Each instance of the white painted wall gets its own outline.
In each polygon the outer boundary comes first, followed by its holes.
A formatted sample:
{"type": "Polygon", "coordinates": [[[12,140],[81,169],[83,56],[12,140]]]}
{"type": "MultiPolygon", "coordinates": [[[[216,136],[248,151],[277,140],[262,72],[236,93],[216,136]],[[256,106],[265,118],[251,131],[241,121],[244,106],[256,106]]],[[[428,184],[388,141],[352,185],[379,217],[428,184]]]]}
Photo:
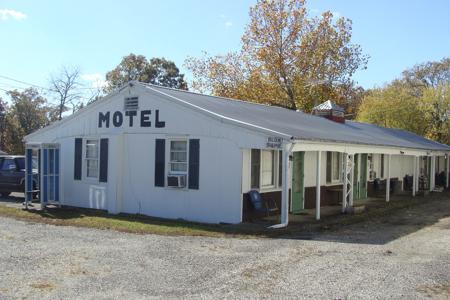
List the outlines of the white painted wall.
{"type": "MultiPolygon", "coordinates": [[[[202,113],[192,110],[152,92],[144,91],[141,86],[126,89],[116,95],[95,104],[65,121],[28,137],[26,142],[56,142],[61,144],[62,204],[80,207],[105,209],[112,213],[137,213],[166,218],[180,218],[193,221],[217,223],[221,222],[232,223],[240,223],[242,216],[241,178],[243,153],[242,149],[254,147],[261,148],[265,146],[267,135],[244,128],[223,123],[219,120],[206,116],[202,113]],[[200,138],[200,167],[199,190],[178,189],[154,186],[154,168],[155,138],[169,139],[175,137],[182,137],[187,139],[200,138]],[[74,167],[74,141],[76,137],[88,138],[109,138],[109,150],[108,183],[102,183],[84,178],[85,171],[83,168],[83,180],[77,181],[73,179],[74,167]],[[140,109],[159,110],[161,120],[166,122],[165,128],[128,126],[128,119],[124,118],[123,127],[115,128],[111,123],[109,128],[98,128],[98,112],[106,112],[123,111],[124,96],[129,95],[139,95],[140,109]]],[[[138,126],[139,118],[135,117],[134,123],[138,126]]],[[[152,115],[151,122],[155,123],[152,115]]]]}

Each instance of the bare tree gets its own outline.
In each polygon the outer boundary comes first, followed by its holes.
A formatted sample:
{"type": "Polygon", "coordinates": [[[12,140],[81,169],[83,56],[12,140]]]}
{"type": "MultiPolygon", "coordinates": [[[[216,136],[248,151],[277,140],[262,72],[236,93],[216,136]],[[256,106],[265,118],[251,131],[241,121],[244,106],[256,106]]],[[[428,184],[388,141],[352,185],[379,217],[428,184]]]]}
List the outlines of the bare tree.
{"type": "Polygon", "coordinates": [[[70,104],[74,109],[79,106],[79,103],[82,98],[82,95],[79,89],[81,87],[81,83],[79,81],[80,77],[80,73],[79,68],[70,68],[63,66],[59,74],[55,76],[56,75],[51,75],[50,80],[51,91],[56,94],[58,100],[57,109],[58,107],[57,116],[58,120],[62,120],[62,115],[68,108],[66,106],[70,104]]]}

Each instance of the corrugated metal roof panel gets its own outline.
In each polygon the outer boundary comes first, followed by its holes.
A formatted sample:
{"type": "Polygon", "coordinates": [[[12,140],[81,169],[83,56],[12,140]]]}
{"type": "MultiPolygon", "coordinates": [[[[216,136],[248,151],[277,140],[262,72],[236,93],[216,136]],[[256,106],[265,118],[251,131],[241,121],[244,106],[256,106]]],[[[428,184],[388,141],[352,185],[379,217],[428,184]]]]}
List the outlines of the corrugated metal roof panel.
{"type": "Polygon", "coordinates": [[[273,106],[257,104],[243,101],[212,96],[146,84],[141,84],[145,86],[179,99],[221,116],[286,134],[295,139],[373,145],[411,148],[418,149],[444,151],[450,151],[450,147],[424,138],[406,131],[381,127],[371,124],[348,121],[342,124],[334,122],[324,118],[273,106]]]}

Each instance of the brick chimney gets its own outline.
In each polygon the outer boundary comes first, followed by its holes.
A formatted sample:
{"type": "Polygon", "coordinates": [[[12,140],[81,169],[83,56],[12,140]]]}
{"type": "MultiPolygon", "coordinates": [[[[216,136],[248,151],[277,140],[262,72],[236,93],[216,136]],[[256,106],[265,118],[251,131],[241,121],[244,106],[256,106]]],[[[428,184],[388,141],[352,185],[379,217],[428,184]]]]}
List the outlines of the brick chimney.
{"type": "Polygon", "coordinates": [[[327,101],[313,108],[312,114],[318,116],[320,116],[339,123],[345,123],[344,113],[344,109],[336,104],[330,100],[327,101]]]}

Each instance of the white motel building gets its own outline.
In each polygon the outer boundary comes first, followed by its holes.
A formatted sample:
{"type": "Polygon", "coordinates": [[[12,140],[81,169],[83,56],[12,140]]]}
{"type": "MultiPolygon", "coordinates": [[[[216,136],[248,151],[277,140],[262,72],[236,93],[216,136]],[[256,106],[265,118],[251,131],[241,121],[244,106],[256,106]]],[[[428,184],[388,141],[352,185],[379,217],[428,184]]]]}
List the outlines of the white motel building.
{"type": "Polygon", "coordinates": [[[422,191],[434,191],[437,186],[448,188],[450,147],[405,131],[345,120],[342,109],[328,101],[316,107],[312,115],[276,107],[211,96],[136,82],[131,82],[119,90],[91,104],[72,115],[25,137],[27,160],[27,200],[37,188],[32,182],[31,156],[39,154],[40,198],[43,205],[54,203],[69,206],[106,210],[110,213],[142,214],[156,217],[212,223],[239,223],[248,219],[252,209],[247,192],[257,190],[264,199],[273,199],[280,209],[280,226],[287,225],[290,214],[297,214],[308,208],[316,208],[316,217],[320,218],[320,206],[341,205],[343,213],[352,208],[354,199],[363,200],[376,194],[384,187],[386,200],[394,193],[409,193],[413,196],[422,191]]]}

